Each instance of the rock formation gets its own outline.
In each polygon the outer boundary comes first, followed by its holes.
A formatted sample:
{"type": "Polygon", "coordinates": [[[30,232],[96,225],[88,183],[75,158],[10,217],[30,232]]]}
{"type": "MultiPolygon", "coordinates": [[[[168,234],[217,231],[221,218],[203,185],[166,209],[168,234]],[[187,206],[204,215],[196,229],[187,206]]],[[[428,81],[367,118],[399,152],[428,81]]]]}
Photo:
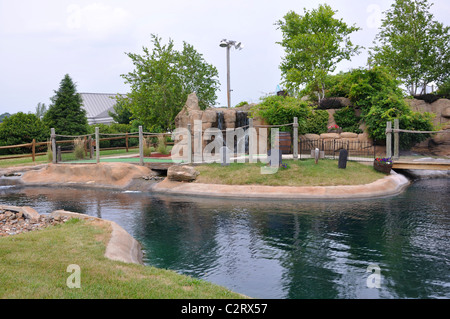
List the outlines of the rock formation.
{"type": "Polygon", "coordinates": [[[430,138],[416,145],[412,150],[421,153],[439,156],[450,156],[450,100],[446,99],[440,99],[432,103],[428,103],[422,100],[414,99],[406,99],[412,110],[423,113],[426,112],[432,113],[436,115],[433,120],[433,124],[441,131],[445,132],[435,134],[430,138]]]}
{"type": "MultiPolygon", "coordinates": [[[[241,127],[247,127],[249,123],[248,114],[251,105],[246,105],[234,108],[219,108],[211,107],[204,110],[199,109],[198,99],[195,93],[190,93],[184,106],[175,118],[175,128],[187,128],[189,123],[191,126],[191,131],[194,135],[194,120],[200,120],[202,124],[202,132],[209,128],[217,128],[222,131],[224,140],[226,137],[225,135],[226,129],[233,129],[241,127]]],[[[267,124],[263,120],[257,119],[253,119],[254,126],[267,124]]],[[[213,140],[203,139],[203,148],[213,140]]]]}
{"type": "Polygon", "coordinates": [[[170,167],[169,168],[167,172],[167,178],[172,181],[183,182],[191,182],[195,180],[199,174],[199,173],[194,167],[187,165],[174,165],[170,167]]]}

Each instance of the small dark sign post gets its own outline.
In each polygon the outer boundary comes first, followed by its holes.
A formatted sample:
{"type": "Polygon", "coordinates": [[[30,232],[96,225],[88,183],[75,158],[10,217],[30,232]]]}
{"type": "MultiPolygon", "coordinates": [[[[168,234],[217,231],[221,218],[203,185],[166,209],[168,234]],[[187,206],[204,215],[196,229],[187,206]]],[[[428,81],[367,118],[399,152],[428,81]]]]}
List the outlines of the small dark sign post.
{"type": "Polygon", "coordinates": [[[282,151],[279,149],[271,149],[268,151],[269,165],[270,166],[272,167],[277,166],[281,166],[282,164],[282,151]],[[277,164],[277,160],[278,158],[278,162],[277,164]]]}
{"type": "Polygon", "coordinates": [[[348,151],[345,149],[341,149],[339,153],[338,168],[343,169],[345,169],[347,164],[348,156],[348,151]]]}
{"type": "Polygon", "coordinates": [[[230,151],[228,147],[224,146],[223,145],[220,149],[220,154],[221,166],[229,166],[230,162],[230,151]]]}

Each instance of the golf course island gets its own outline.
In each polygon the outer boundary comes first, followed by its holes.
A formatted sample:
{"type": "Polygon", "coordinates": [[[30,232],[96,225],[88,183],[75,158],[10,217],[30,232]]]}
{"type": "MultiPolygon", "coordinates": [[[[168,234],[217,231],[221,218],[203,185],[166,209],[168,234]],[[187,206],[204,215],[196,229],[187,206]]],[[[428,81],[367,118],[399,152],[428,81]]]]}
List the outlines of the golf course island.
{"type": "Polygon", "coordinates": [[[409,184],[409,180],[404,176],[393,171],[388,175],[375,171],[373,167],[355,162],[349,162],[346,169],[339,169],[337,161],[331,160],[321,160],[316,165],[313,159],[300,161],[286,160],[274,174],[261,174],[261,170],[266,165],[262,163],[234,163],[224,167],[219,164],[212,164],[195,166],[195,181],[178,181],[180,178],[170,176],[152,187],[152,191],[164,193],[195,196],[221,197],[267,199],[273,200],[280,199],[289,199],[293,200],[306,199],[342,199],[379,197],[395,195],[403,191],[409,184]]]}
{"type": "Polygon", "coordinates": [[[312,158],[307,160],[285,160],[281,166],[272,174],[261,174],[268,165],[263,163],[231,163],[227,167],[217,163],[197,165],[185,165],[175,164],[168,169],[167,177],[162,177],[148,167],[127,163],[71,164],[54,165],[48,164],[38,170],[29,170],[20,177],[20,181],[23,185],[34,186],[62,186],[118,189],[195,196],[272,199],[335,199],[366,198],[395,195],[404,190],[409,184],[409,180],[402,175],[393,172],[386,174],[376,171],[373,167],[356,162],[348,162],[346,169],[339,169],[337,160],[321,160],[316,164],[312,158]]]}

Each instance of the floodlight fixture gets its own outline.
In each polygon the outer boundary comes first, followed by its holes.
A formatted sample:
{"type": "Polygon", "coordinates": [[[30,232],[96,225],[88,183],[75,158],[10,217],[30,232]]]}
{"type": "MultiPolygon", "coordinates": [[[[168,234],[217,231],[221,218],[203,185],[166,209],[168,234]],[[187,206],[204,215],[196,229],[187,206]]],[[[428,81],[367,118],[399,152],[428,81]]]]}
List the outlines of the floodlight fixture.
{"type": "Polygon", "coordinates": [[[230,48],[234,45],[235,49],[242,50],[243,46],[242,42],[237,42],[232,40],[222,39],[219,45],[221,47],[227,48],[227,97],[228,107],[231,107],[231,99],[230,95],[231,91],[230,86],[230,48]]]}
{"type": "Polygon", "coordinates": [[[222,39],[224,40],[221,40],[220,45],[219,43],[220,47],[228,47],[228,43],[226,39],[222,39]]]}

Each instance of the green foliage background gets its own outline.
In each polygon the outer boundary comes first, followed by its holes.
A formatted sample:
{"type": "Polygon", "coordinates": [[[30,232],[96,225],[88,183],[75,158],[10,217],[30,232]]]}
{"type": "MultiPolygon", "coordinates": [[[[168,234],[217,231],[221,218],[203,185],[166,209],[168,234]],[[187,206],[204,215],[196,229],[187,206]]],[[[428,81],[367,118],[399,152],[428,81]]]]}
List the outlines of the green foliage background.
{"type": "MultiPolygon", "coordinates": [[[[48,140],[50,136],[50,129],[34,114],[26,114],[22,112],[18,112],[5,118],[3,122],[0,125],[0,146],[24,144],[31,143],[34,138],[38,142],[43,142],[48,140]]],[[[0,154],[14,154],[29,153],[31,149],[19,148],[0,150],[0,154]]]]}
{"type": "MultiPolygon", "coordinates": [[[[327,132],[328,112],[323,110],[317,110],[306,102],[293,97],[285,96],[269,96],[262,99],[261,103],[251,107],[249,116],[253,118],[258,117],[265,119],[269,125],[281,125],[291,123],[293,123],[293,118],[297,116],[299,126],[298,130],[299,134],[314,133],[319,134],[327,132]]],[[[284,126],[279,128],[280,131],[288,131],[292,132],[292,126],[284,126]]]]}
{"type": "MultiPolygon", "coordinates": [[[[378,141],[385,140],[386,121],[392,121],[393,122],[395,118],[399,119],[401,129],[412,130],[433,131],[432,116],[430,113],[413,112],[405,101],[403,93],[400,87],[400,81],[394,78],[387,68],[377,66],[371,69],[356,69],[340,75],[338,80],[330,90],[330,94],[339,94],[350,99],[353,104],[361,109],[361,119],[367,126],[368,132],[370,137],[378,141]]],[[[401,147],[408,148],[414,144],[426,139],[430,135],[424,134],[403,134],[401,140],[401,147]]],[[[346,118],[351,119],[343,113],[337,115],[338,119],[346,118]]]]}

